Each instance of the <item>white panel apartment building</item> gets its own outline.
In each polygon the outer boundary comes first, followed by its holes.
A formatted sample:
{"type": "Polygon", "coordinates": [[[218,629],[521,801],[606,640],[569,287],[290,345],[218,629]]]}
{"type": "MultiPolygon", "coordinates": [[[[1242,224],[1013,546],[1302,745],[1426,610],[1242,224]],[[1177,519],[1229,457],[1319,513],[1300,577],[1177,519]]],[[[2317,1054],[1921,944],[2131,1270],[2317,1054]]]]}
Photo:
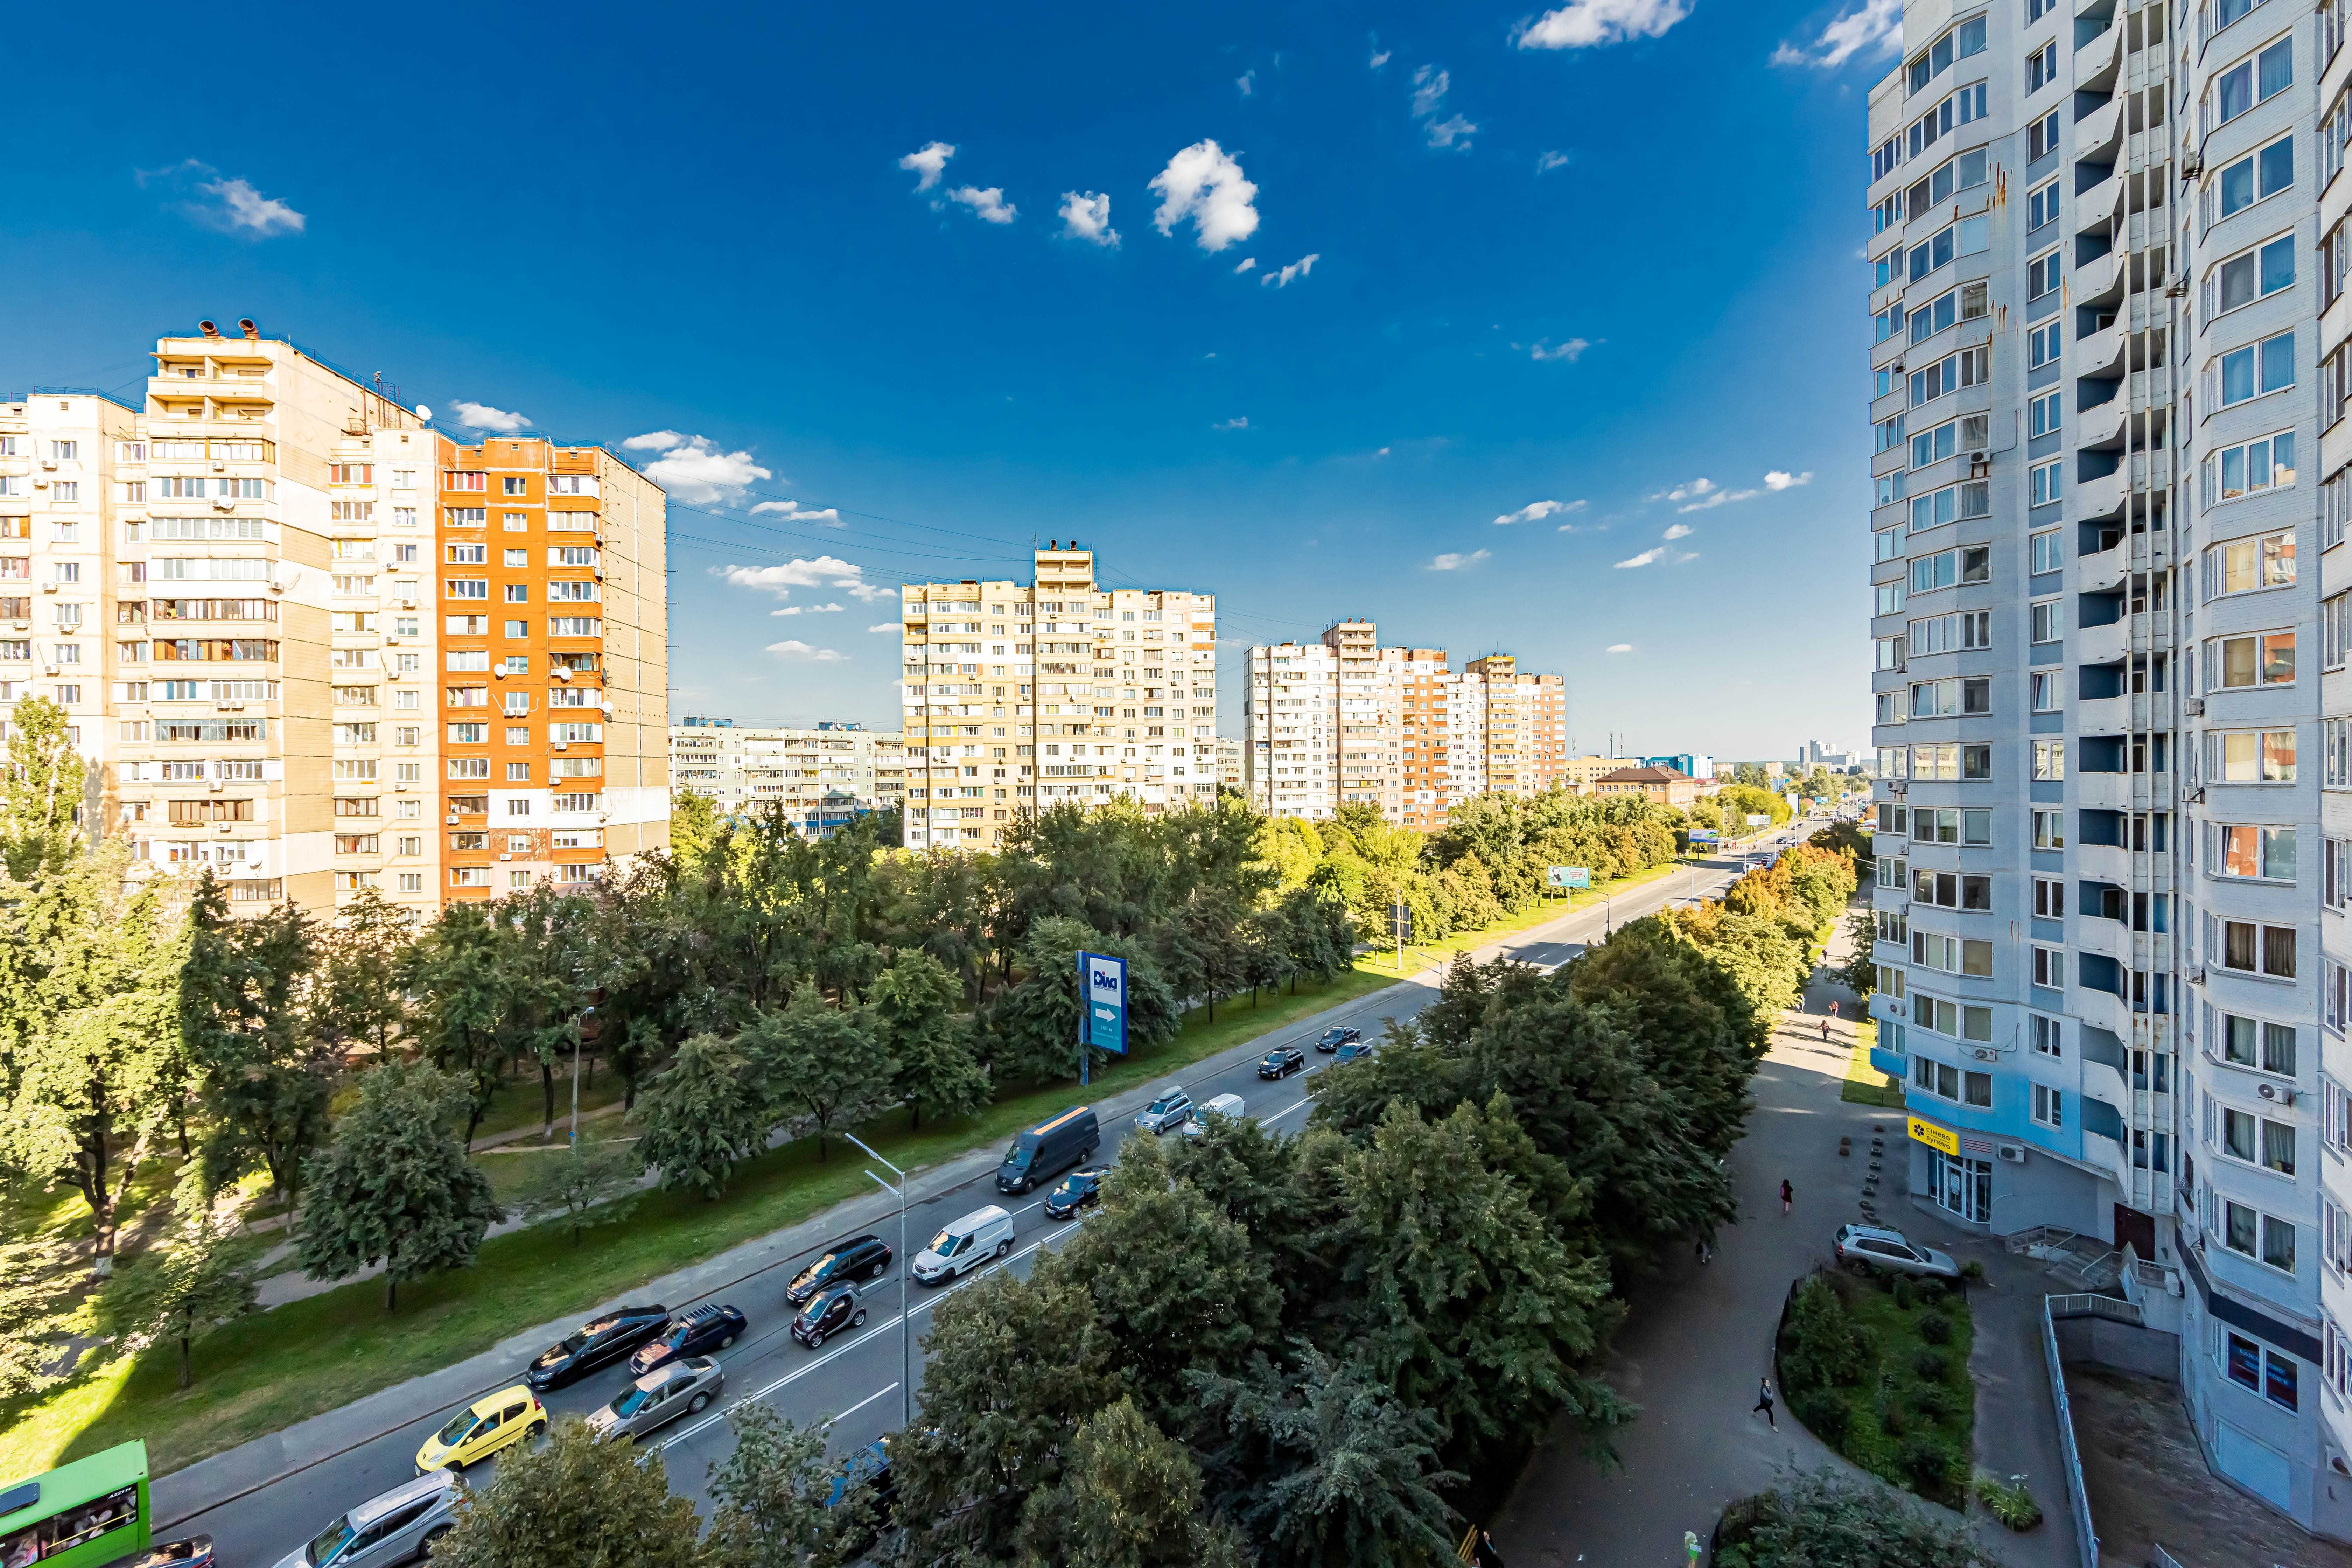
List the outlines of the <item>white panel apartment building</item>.
{"type": "Polygon", "coordinates": [[[993,849],[1021,814],[1061,805],[1098,805],[1127,796],[1151,812],[1213,799],[1217,790],[1214,597],[1186,591],[1097,587],[1093,552],[1054,544],[1034,553],[1034,580],[910,584],[904,588],[903,677],[907,847],[993,849]]]}
{"type": "Polygon", "coordinates": [[[1986,6],[1913,0],[1904,14],[1904,62],[1872,91],[1870,115],[1877,773],[1880,1067],[1906,1079],[1910,1114],[1942,1128],[1958,1152],[1910,1144],[1911,1190],[1958,1223],[2001,1234],[2053,1224],[2132,1247],[2178,1278],[2182,1385],[2205,1452],[2220,1470],[2318,1532],[2352,1539],[2352,1049],[2345,1036],[2352,959],[2352,677],[2345,674],[2352,429],[2342,422],[2352,353],[2343,160],[2352,117],[2343,0],[2021,0],[1986,6]]]}
{"type": "Polygon", "coordinates": [[[814,728],[742,726],[730,720],[688,716],[670,729],[672,777],[680,787],[711,799],[723,815],[744,816],[780,804],[806,837],[821,837],[862,813],[898,808],[904,803],[906,772],[904,735],[867,731],[855,723],[821,722],[814,728]]]}

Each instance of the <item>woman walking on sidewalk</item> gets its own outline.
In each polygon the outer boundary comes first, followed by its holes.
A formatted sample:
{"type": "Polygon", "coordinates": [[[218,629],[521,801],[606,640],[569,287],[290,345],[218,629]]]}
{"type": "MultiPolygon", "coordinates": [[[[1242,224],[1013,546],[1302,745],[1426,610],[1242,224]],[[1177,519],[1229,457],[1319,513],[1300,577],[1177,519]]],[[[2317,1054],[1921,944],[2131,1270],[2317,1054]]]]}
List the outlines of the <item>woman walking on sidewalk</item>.
{"type": "Polygon", "coordinates": [[[1760,1411],[1766,1415],[1772,1430],[1777,1431],[1777,1422],[1774,1413],[1774,1396],[1769,1377],[1761,1378],[1758,1402],[1751,1409],[1751,1414],[1760,1411]]]}
{"type": "Polygon", "coordinates": [[[1793,1188],[1790,1180],[1784,1178],[1780,1185],[1780,1198],[1782,1203],[1784,1215],[1791,1212],[1793,1194],[1793,1188]]]}

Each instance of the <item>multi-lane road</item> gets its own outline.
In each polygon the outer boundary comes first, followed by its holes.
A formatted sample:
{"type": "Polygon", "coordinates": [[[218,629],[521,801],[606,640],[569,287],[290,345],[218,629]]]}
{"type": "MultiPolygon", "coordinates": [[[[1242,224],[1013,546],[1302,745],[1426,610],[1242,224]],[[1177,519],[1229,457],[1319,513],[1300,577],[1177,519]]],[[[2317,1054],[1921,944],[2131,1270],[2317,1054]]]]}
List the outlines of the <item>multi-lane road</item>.
{"type": "MultiPolygon", "coordinates": [[[[768,1402],[801,1424],[831,1422],[836,1453],[867,1444],[900,1426],[905,1355],[918,1393],[922,1373],[921,1340],[938,1301],[985,1275],[936,1291],[905,1283],[905,1256],[894,1260],[889,1276],[867,1288],[868,1321],[812,1353],[791,1338],[783,1286],[819,1249],[812,1249],[728,1288],[720,1296],[750,1318],[751,1333],[722,1356],[728,1384],[723,1401],[700,1416],[682,1419],[657,1436],[673,1488],[701,1503],[711,1468],[732,1446],[724,1411],[746,1397],[768,1402]],[[911,1318],[902,1346],[900,1299],[904,1288],[911,1318]]],[[[413,1477],[415,1452],[450,1412],[440,1410],[196,1514],[167,1522],[174,1535],[202,1531],[214,1536],[221,1568],[268,1568],[348,1508],[413,1477]]],[[[1425,972],[1412,989],[1368,996],[1350,1012],[1325,1015],[1298,1030],[1276,1031],[1179,1076],[1197,1104],[1221,1092],[1240,1095],[1249,1115],[1273,1127],[1294,1131],[1305,1118],[1311,1081],[1331,1060],[1309,1051],[1309,1072],[1275,1082],[1255,1078],[1256,1057],[1285,1039],[1306,1045],[1336,1017],[1378,1038],[1382,1019],[1410,1017],[1436,994],[1434,972],[1425,972]]],[[[1499,950],[1524,962],[1552,968],[1576,955],[1610,919],[1619,923],[1720,889],[1738,872],[1727,859],[1693,868],[1618,896],[1608,911],[1596,905],[1503,942],[1499,950]]],[[[999,1267],[1026,1273],[1039,1248],[1057,1245],[1086,1220],[1055,1224],[1041,1213],[1042,1190],[1003,1201],[986,1175],[911,1203],[906,1230],[913,1250],[950,1219],[1001,1200],[1015,1222],[1015,1248],[999,1267]]],[[[556,1415],[584,1414],[614,1397],[626,1384],[626,1367],[615,1364],[544,1398],[556,1415]]],[[[1126,1116],[1104,1116],[1104,1158],[1132,1131],[1126,1116]]],[[[478,1465],[467,1479],[477,1488],[488,1482],[497,1462],[478,1465]]],[[[873,1228],[897,1247],[896,1213],[873,1228]]],[[[675,1311],[699,1303],[675,1300],[662,1303],[675,1311]]]]}

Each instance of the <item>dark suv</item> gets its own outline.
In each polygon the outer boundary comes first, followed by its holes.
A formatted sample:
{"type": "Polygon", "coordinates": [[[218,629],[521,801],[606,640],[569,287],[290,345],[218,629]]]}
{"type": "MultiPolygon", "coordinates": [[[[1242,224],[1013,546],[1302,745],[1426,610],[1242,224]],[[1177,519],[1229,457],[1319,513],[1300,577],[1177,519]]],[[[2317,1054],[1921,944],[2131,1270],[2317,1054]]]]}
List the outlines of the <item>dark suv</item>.
{"type": "Polygon", "coordinates": [[[531,1389],[541,1391],[564,1386],[588,1372],[624,1358],[667,1326],[670,1319],[666,1306],[627,1306],[592,1321],[531,1361],[525,1378],[531,1389]]]}
{"type": "Polygon", "coordinates": [[[1341,1045],[1361,1040],[1361,1034],[1359,1029],[1344,1026],[1333,1026],[1316,1041],[1315,1047],[1318,1051],[1327,1053],[1335,1052],[1341,1045]]]}
{"type": "Polygon", "coordinates": [[[793,1278],[783,1291],[789,1303],[798,1308],[823,1288],[835,1282],[877,1279],[887,1272],[894,1258],[893,1247],[870,1233],[836,1242],[793,1278]]]}
{"type": "Polygon", "coordinates": [[[719,1304],[698,1307],[676,1318],[661,1334],[644,1344],[629,1359],[630,1376],[640,1377],[680,1356],[704,1356],[732,1346],[748,1329],[745,1315],[732,1305],[719,1304]]]}

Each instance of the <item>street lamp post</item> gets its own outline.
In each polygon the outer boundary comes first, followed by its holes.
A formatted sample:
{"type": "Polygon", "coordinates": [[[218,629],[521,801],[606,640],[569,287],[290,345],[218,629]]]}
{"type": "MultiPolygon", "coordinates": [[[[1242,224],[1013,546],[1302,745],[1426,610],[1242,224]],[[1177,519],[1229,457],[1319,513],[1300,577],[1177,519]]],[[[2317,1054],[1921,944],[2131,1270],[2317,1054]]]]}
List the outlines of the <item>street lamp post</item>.
{"type": "Polygon", "coordinates": [[[900,1431],[902,1435],[910,1428],[911,1410],[910,1307],[908,1290],[911,1259],[907,1251],[907,1221],[906,1173],[859,1140],[854,1133],[844,1133],[845,1137],[870,1157],[891,1170],[898,1179],[895,1185],[869,1170],[865,1173],[887,1191],[894,1193],[898,1199],[900,1240],[898,1254],[901,1290],[901,1336],[902,1374],[900,1382],[902,1409],[900,1431]]]}
{"type": "Polygon", "coordinates": [[[575,1020],[575,1038],[574,1059],[572,1064],[571,1121],[569,1142],[571,1152],[577,1153],[582,1046],[586,1020],[595,1010],[593,1005],[583,1009],[575,1020]]]}

